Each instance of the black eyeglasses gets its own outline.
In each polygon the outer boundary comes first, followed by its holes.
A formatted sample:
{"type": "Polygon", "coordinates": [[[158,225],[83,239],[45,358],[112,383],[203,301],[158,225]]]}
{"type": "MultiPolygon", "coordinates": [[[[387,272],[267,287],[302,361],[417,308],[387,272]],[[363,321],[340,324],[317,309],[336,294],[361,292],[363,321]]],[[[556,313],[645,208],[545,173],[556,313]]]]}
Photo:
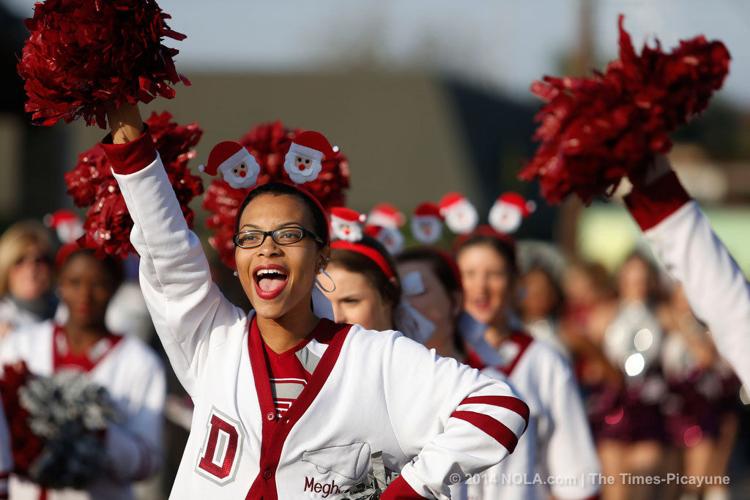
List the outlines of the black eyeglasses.
{"type": "Polygon", "coordinates": [[[234,242],[236,246],[245,249],[249,249],[256,248],[262,245],[267,237],[271,237],[275,243],[281,246],[287,246],[297,243],[307,236],[311,238],[321,246],[325,244],[316,234],[302,227],[286,227],[271,231],[253,230],[241,231],[234,236],[234,242]]]}

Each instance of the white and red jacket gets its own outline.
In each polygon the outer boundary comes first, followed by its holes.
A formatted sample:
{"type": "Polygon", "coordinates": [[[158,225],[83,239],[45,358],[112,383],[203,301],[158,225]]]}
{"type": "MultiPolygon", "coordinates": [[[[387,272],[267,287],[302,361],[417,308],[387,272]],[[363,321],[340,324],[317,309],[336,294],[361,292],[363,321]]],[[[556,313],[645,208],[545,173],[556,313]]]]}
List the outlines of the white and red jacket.
{"type": "Polygon", "coordinates": [[[498,352],[503,361],[498,367],[482,369],[483,374],[507,381],[530,407],[529,425],[512,456],[453,490],[454,497],[469,500],[541,500],[553,497],[559,499],[581,499],[597,497],[600,487],[600,466],[576,380],[568,363],[553,347],[520,331],[512,334],[501,346],[498,352]]]}
{"type": "Polygon", "coordinates": [[[356,326],[340,325],[327,335],[329,341],[310,379],[284,416],[279,418],[274,407],[261,337],[249,315],[228,301],[212,281],[209,266],[198,238],[187,226],[160,159],[153,150],[148,134],[126,145],[103,145],[114,167],[116,177],[134,222],[130,240],[140,255],[141,286],[155,326],[178,378],[195,402],[192,428],[171,494],[171,499],[257,499],[336,498],[362,480],[368,471],[371,454],[381,452],[386,467],[402,473],[381,498],[446,497],[451,474],[473,474],[498,463],[511,452],[526,426],[527,407],[504,383],[494,381],[453,360],[441,358],[397,332],[372,332],[356,326]]]}
{"type": "Polygon", "coordinates": [[[41,498],[49,500],[124,500],[134,498],[131,483],[153,476],[161,464],[163,412],[165,396],[165,374],[160,359],[136,337],[111,335],[101,339],[84,355],[74,355],[69,352],[65,335],[60,326],[49,321],[11,332],[0,348],[0,365],[23,360],[31,373],[47,377],[61,370],[76,370],[85,372],[91,381],[107,389],[116,406],[118,421],[108,426],[106,438],[107,462],[105,469],[107,474],[90,485],[86,491],[66,489],[44,491],[35,484],[12,476],[10,484],[11,498],[34,500],[41,498]]]}
{"type": "Polygon", "coordinates": [[[707,324],[719,351],[732,366],[746,388],[750,386],[750,285],[737,264],[712,229],[709,222],[698,205],[683,188],[674,172],[670,172],[650,184],[635,188],[625,199],[629,211],[643,231],[656,256],[672,276],[681,283],[689,302],[697,317],[707,324]]]}

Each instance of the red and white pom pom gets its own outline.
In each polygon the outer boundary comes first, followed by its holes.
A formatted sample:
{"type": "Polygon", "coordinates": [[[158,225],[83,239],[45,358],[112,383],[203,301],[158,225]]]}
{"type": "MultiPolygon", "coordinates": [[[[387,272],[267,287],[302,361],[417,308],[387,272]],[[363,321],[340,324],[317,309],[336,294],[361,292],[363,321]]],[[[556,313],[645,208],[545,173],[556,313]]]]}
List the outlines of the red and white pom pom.
{"type": "Polygon", "coordinates": [[[395,229],[402,228],[406,221],[404,214],[394,206],[388,203],[382,203],[375,205],[368,215],[367,220],[367,224],[395,229]]]}
{"type": "Polygon", "coordinates": [[[237,189],[249,188],[256,184],[260,171],[260,166],[255,159],[246,148],[237,142],[231,141],[224,141],[217,144],[210,152],[207,164],[198,166],[200,171],[209,175],[214,176],[221,172],[222,177],[232,188],[237,189]]]}
{"type": "Polygon", "coordinates": [[[417,206],[413,214],[411,221],[411,228],[412,234],[416,240],[423,244],[432,244],[438,242],[442,236],[443,226],[443,218],[440,212],[439,206],[430,202],[426,202],[417,206]]]}
{"type": "Polygon", "coordinates": [[[467,234],[472,232],[476,227],[479,221],[477,210],[470,201],[461,194],[456,192],[452,192],[445,195],[439,203],[440,213],[444,218],[446,224],[451,231],[456,234],[467,234]]]}
{"type": "Polygon", "coordinates": [[[336,153],[324,135],[315,131],[305,131],[295,135],[293,140],[285,157],[284,168],[290,179],[297,184],[302,184],[315,181],[322,170],[322,162],[333,157],[336,153]]]}
{"type": "Polygon", "coordinates": [[[537,205],[532,201],[527,201],[524,197],[517,193],[511,192],[507,192],[498,197],[491,209],[489,213],[489,222],[493,229],[501,233],[507,234],[511,234],[516,232],[525,218],[535,211],[537,205]]]}
{"type": "Polygon", "coordinates": [[[44,222],[47,227],[55,230],[60,242],[64,244],[71,243],[79,239],[84,233],[83,222],[73,211],[65,209],[60,209],[44,217],[44,222]]]}
{"type": "Polygon", "coordinates": [[[330,209],[330,222],[332,239],[353,242],[361,241],[363,236],[363,224],[365,220],[365,216],[354,210],[346,207],[334,207],[330,209]]]}
{"type": "Polygon", "coordinates": [[[372,225],[365,225],[365,234],[375,239],[381,243],[391,255],[397,255],[403,251],[405,243],[404,237],[400,230],[396,228],[387,227],[372,225]]]}

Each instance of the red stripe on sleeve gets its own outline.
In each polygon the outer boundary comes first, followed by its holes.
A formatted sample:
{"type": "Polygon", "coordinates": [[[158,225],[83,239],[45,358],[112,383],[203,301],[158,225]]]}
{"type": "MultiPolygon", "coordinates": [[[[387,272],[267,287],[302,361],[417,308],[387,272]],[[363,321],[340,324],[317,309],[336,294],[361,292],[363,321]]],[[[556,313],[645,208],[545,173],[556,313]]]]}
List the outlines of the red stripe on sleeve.
{"type": "Polygon", "coordinates": [[[387,487],[381,495],[379,500],[421,500],[425,498],[416,492],[411,487],[402,476],[399,476],[387,487]]]}
{"type": "Polygon", "coordinates": [[[527,425],[528,422],[530,411],[526,403],[519,399],[511,396],[474,396],[465,398],[459,405],[470,404],[485,404],[504,408],[513,411],[522,417],[527,425]]]}
{"type": "Polygon", "coordinates": [[[674,172],[669,172],[651,184],[644,186],[636,186],[624,199],[627,207],[633,217],[643,231],[651,229],[692,199],[685,190],[674,172]]]}
{"type": "Polygon", "coordinates": [[[143,169],[153,162],[156,158],[156,151],[154,146],[152,137],[146,127],[141,135],[136,139],[127,143],[121,144],[111,144],[111,136],[107,136],[100,144],[112,165],[114,172],[121,174],[131,174],[139,171],[143,169]]]}
{"type": "Polygon", "coordinates": [[[518,441],[518,437],[505,425],[491,417],[483,414],[471,411],[454,411],[450,417],[463,420],[473,425],[496,440],[500,444],[506,448],[511,454],[514,450],[518,441]]]}

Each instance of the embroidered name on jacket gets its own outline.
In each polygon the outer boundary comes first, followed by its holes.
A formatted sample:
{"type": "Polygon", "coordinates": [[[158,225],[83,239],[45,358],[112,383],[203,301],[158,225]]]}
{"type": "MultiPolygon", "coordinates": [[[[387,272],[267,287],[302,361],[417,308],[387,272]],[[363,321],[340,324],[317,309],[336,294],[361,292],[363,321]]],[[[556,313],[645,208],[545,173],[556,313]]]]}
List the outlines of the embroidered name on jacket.
{"type": "Polygon", "coordinates": [[[315,478],[305,476],[304,491],[308,492],[319,493],[323,499],[331,495],[337,495],[342,493],[340,486],[336,484],[335,480],[331,480],[330,482],[322,483],[315,478]]]}

